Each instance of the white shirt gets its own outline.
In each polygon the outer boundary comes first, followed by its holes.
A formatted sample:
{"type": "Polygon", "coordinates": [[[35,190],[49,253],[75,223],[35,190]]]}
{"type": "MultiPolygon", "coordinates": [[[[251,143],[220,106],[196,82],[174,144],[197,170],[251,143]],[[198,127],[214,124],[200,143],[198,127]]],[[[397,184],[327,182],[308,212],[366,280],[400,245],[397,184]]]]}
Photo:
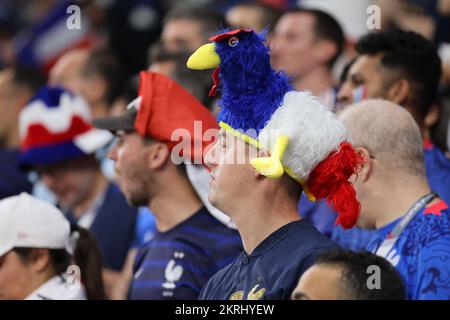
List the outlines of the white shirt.
{"type": "Polygon", "coordinates": [[[50,279],[25,298],[25,300],[86,300],[86,296],[84,288],[80,285],[68,283],[70,282],[67,279],[66,275],[57,275],[50,279]]]}

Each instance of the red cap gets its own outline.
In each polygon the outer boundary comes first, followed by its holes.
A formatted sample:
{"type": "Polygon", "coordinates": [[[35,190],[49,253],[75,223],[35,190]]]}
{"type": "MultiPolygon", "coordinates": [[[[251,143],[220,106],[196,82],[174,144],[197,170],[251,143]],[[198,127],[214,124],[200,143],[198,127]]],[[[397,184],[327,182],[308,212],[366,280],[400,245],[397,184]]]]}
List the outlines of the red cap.
{"type": "Polygon", "coordinates": [[[218,128],[216,120],[209,110],[199,101],[186,90],[174,81],[164,75],[148,71],[142,71],[140,74],[139,95],[142,99],[139,108],[134,125],[137,132],[143,137],[147,136],[159,141],[166,142],[171,151],[178,144],[183,141],[185,146],[180,152],[180,156],[195,163],[203,162],[203,155],[212,138],[203,136],[206,130],[218,128]],[[179,135],[172,137],[174,132],[179,135]],[[184,130],[175,131],[179,128],[184,130]]]}
{"type": "Polygon", "coordinates": [[[252,29],[246,28],[248,29],[238,29],[230,31],[225,33],[219,34],[209,38],[209,42],[210,41],[216,42],[221,40],[226,39],[234,35],[245,32],[251,32],[254,30],[252,29]]]}

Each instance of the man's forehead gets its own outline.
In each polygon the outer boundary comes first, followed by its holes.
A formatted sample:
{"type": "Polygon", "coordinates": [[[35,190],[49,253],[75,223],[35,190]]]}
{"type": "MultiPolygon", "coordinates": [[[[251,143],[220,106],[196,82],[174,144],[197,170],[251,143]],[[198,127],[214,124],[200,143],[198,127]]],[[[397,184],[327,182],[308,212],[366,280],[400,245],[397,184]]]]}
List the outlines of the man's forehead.
{"type": "Polygon", "coordinates": [[[371,55],[367,54],[363,54],[359,56],[358,57],[352,65],[349,71],[350,74],[357,73],[362,73],[369,70],[374,70],[380,66],[380,62],[382,55],[382,54],[371,55]]]}

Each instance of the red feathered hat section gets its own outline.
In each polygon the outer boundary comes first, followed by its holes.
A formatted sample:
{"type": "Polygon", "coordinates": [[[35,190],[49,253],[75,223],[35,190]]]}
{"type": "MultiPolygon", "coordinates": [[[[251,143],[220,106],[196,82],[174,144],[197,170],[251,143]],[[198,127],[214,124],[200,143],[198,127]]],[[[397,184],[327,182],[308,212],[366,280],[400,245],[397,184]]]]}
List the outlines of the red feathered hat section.
{"type": "Polygon", "coordinates": [[[363,163],[363,159],[352,146],[350,143],[345,141],[340,144],[340,149],[331,153],[328,157],[318,164],[311,173],[308,180],[308,188],[312,195],[317,199],[321,199],[326,198],[328,203],[337,211],[338,215],[336,220],[336,224],[340,224],[345,230],[351,228],[356,224],[359,214],[360,208],[360,204],[356,198],[356,193],[349,179],[352,175],[356,174],[359,166],[363,163]]]}
{"type": "Polygon", "coordinates": [[[205,132],[209,129],[217,129],[217,124],[215,119],[206,107],[186,90],[169,78],[160,74],[148,71],[142,71],[140,74],[139,95],[142,99],[139,108],[134,125],[137,132],[142,136],[146,136],[167,143],[171,151],[177,145],[177,152],[180,151],[179,155],[185,159],[195,163],[203,163],[203,153],[211,142],[211,136],[205,138],[205,132]]]}

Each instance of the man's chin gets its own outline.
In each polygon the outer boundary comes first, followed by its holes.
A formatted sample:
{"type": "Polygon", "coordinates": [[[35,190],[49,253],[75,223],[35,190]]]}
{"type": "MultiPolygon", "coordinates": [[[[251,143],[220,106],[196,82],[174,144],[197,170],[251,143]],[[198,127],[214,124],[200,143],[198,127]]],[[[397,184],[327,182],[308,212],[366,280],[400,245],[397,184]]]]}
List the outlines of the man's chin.
{"type": "MultiPolygon", "coordinates": [[[[208,195],[208,200],[210,203],[210,204],[224,213],[225,213],[224,209],[225,209],[223,205],[224,203],[223,199],[219,198],[216,193],[210,191],[208,195]]],[[[228,215],[227,212],[226,215],[228,215]]]]}
{"type": "Polygon", "coordinates": [[[149,199],[146,197],[139,197],[135,195],[129,195],[125,194],[125,195],[127,202],[130,206],[139,207],[147,207],[149,203],[149,199]]]}

